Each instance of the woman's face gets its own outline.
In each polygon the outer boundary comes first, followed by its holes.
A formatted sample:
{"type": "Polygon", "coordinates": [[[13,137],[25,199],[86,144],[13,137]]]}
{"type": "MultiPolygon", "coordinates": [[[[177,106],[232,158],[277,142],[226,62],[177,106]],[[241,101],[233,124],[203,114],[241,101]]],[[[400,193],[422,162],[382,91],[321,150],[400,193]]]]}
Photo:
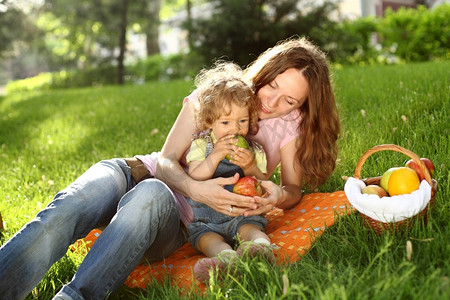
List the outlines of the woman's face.
{"type": "Polygon", "coordinates": [[[308,88],[309,86],[307,81],[300,71],[294,68],[289,68],[284,73],[278,74],[272,82],[264,86],[258,91],[257,95],[261,103],[259,114],[259,119],[265,119],[277,117],[285,115],[298,108],[303,104],[308,95],[308,88]]]}

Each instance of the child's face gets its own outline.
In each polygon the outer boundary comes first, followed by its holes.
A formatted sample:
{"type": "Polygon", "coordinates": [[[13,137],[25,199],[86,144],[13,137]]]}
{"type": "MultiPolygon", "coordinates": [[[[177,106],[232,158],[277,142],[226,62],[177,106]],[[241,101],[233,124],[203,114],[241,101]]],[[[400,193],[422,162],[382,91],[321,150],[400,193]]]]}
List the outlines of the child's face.
{"type": "Polygon", "coordinates": [[[234,104],[231,104],[230,108],[223,111],[230,111],[229,115],[223,115],[212,124],[212,129],[214,133],[216,138],[219,139],[229,134],[238,134],[243,136],[247,135],[249,128],[249,112],[247,107],[240,107],[234,104]]]}

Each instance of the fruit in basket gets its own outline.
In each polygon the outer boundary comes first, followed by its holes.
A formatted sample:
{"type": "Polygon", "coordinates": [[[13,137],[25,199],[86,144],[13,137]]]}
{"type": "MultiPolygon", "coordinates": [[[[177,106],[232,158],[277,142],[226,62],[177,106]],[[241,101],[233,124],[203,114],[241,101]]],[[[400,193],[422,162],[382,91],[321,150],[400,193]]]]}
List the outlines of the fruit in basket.
{"type": "Polygon", "coordinates": [[[430,159],[426,158],[421,158],[420,160],[424,162],[427,168],[430,173],[431,177],[435,176],[434,175],[435,168],[433,163],[430,159]]]}
{"type": "Polygon", "coordinates": [[[365,194],[373,194],[377,195],[381,198],[385,196],[387,197],[388,195],[388,193],[381,187],[377,185],[369,185],[362,189],[362,193],[365,194]]]}
{"type": "Polygon", "coordinates": [[[409,194],[418,189],[420,184],[420,181],[417,173],[413,169],[406,167],[400,167],[395,170],[392,173],[389,177],[388,184],[388,192],[390,196],[405,194],[409,194]]]}
{"type": "Polygon", "coordinates": [[[381,178],[380,182],[380,186],[387,192],[388,192],[388,182],[391,175],[395,170],[399,168],[400,167],[393,167],[384,172],[384,173],[381,178]]]}
{"type": "MultiPolygon", "coordinates": [[[[420,181],[421,181],[426,178],[420,167],[413,159],[410,159],[405,165],[405,166],[410,168],[417,172],[420,181]]],[[[432,178],[434,174],[434,166],[431,160],[427,158],[420,158],[420,160],[424,163],[428,170],[431,176],[432,178]]]]}
{"type": "Polygon", "coordinates": [[[418,164],[414,161],[411,158],[405,165],[405,167],[408,167],[412,169],[416,172],[418,176],[420,181],[422,181],[425,177],[423,172],[419,164],[418,164]]]}

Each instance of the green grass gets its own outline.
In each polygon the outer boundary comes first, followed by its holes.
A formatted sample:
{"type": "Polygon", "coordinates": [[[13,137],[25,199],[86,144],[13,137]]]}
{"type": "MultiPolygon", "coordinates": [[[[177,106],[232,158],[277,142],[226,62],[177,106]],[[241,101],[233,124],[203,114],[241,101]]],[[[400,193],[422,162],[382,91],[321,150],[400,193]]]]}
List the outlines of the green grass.
{"type": "MultiPolygon", "coordinates": [[[[196,287],[182,294],[182,298],[284,299],[449,299],[450,246],[449,165],[450,60],[442,62],[370,67],[349,67],[334,70],[334,83],[342,124],[338,166],[326,184],[318,190],[325,192],[343,190],[343,175],[353,175],[357,161],[365,151],[375,145],[389,143],[397,144],[434,161],[436,168],[435,177],[439,184],[434,206],[428,224],[417,222],[408,232],[379,235],[364,227],[358,213],[342,219],[326,231],[298,263],[272,267],[256,262],[249,262],[242,267],[240,280],[230,279],[209,289],[202,296],[195,292],[196,287]],[[406,243],[409,239],[413,244],[412,260],[406,258],[406,243]]],[[[182,99],[192,88],[192,82],[177,81],[164,83],[150,83],[138,86],[105,87],[37,92],[10,95],[0,98],[0,208],[6,228],[1,243],[8,239],[52,199],[53,195],[66,186],[91,165],[102,159],[148,153],[160,149],[181,106],[182,99]]],[[[71,278],[82,258],[70,253],[56,264],[28,298],[33,299],[50,299],[55,292],[71,278]]],[[[167,281],[161,284],[152,283],[147,290],[133,290],[123,287],[110,299],[180,299],[179,291],[167,281]]],[[[372,155],[363,166],[362,177],[380,175],[389,167],[402,165],[410,158],[397,152],[383,151],[372,155]]]]}

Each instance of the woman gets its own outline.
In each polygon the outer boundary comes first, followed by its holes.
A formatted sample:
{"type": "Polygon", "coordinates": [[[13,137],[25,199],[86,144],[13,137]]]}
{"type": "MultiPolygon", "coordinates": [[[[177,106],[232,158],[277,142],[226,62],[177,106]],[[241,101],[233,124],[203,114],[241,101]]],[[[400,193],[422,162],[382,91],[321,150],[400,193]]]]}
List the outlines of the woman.
{"type": "Polygon", "coordinates": [[[234,215],[255,215],[267,212],[276,206],[283,209],[292,207],[301,200],[301,189],[305,186],[313,188],[325,182],[334,169],[337,155],[337,141],[340,125],[325,55],[305,39],[293,39],[281,43],[261,55],[245,72],[261,102],[259,116],[259,132],[249,138],[261,144],[268,154],[267,179],[271,175],[279,163],[281,163],[281,187],[269,181],[262,182],[263,187],[270,193],[266,198],[256,197],[250,200],[236,195],[231,195],[222,188],[223,180],[200,182],[188,177],[178,161],[183,161],[184,152],[191,140],[190,136],[197,131],[193,122],[196,102],[195,92],[185,99],[185,103],[163,147],[156,172],[157,177],[169,185],[172,189],[182,193],[199,202],[206,203],[217,211],[234,215]],[[281,144],[283,135],[292,135],[296,138],[286,138],[285,144],[281,144]],[[274,147],[276,142],[279,142],[279,148],[274,147]]]}
{"type": "Polygon", "coordinates": [[[269,181],[263,181],[262,186],[270,193],[267,198],[242,196],[225,191],[222,186],[235,183],[239,176],[201,181],[192,180],[185,172],[184,155],[190,144],[192,134],[198,132],[195,123],[196,92],[185,99],[183,107],[163,147],[162,152],[129,159],[113,159],[97,163],[83,174],[71,185],[57,194],[52,202],[14,236],[0,248],[0,299],[24,299],[39,282],[51,266],[65,254],[69,245],[96,227],[107,225],[85,258],[71,281],[56,295],[54,299],[103,299],[122,285],[129,274],[143,258],[150,262],[165,258],[187,241],[186,226],[192,219],[192,211],[184,196],[208,205],[217,211],[231,216],[246,215],[257,215],[269,211],[272,207],[289,208],[301,201],[301,189],[305,186],[314,187],[324,182],[334,169],[337,152],[336,142],[339,130],[339,123],[325,55],[304,39],[296,39],[281,43],[263,54],[246,70],[246,74],[261,102],[259,132],[250,138],[261,144],[266,152],[268,177],[281,162],[281,187],[269,181]],[[148,173],[159,179],[149,178],[148,173]]]}

